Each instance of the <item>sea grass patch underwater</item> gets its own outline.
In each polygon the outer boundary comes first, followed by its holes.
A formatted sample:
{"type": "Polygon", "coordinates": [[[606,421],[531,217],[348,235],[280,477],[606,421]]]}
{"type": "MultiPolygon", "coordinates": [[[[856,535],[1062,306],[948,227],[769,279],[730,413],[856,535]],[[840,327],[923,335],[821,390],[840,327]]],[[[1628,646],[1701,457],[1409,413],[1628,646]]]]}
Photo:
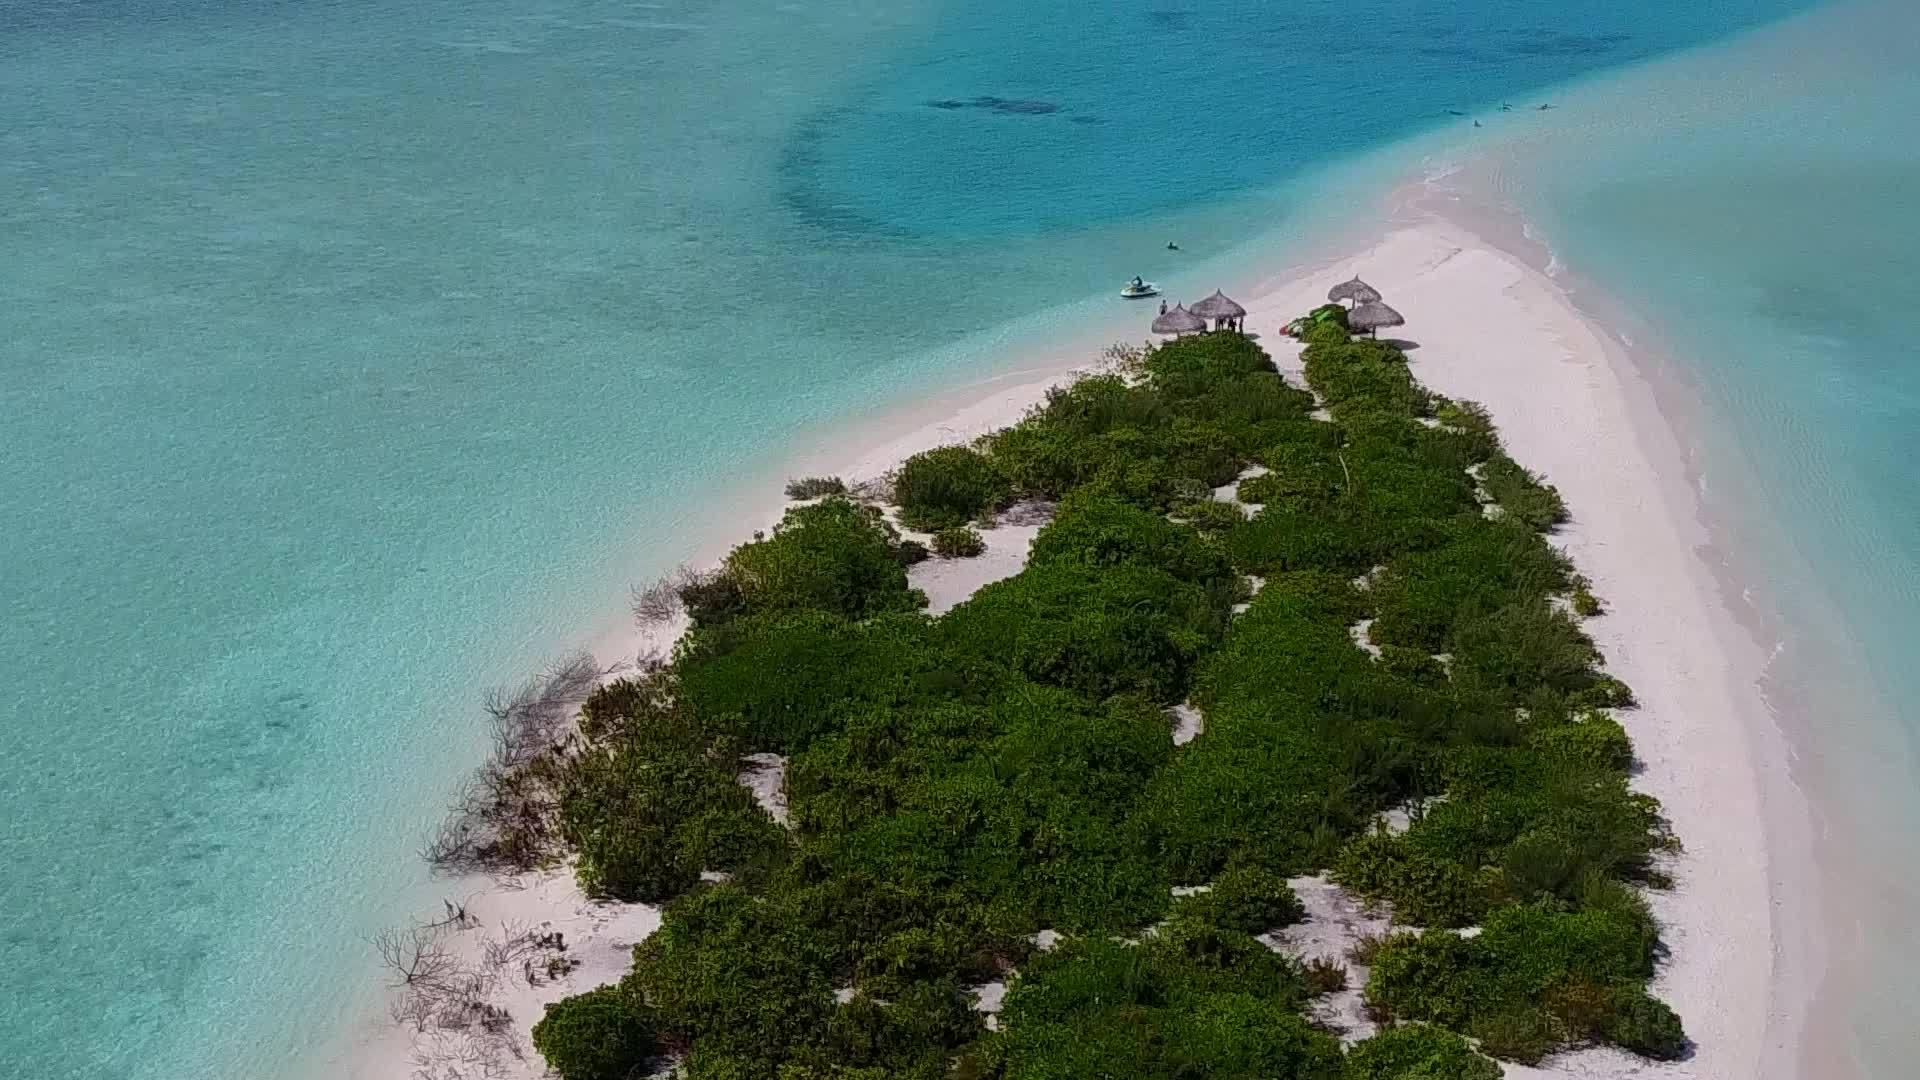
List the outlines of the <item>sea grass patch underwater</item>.
{"type": "Polygon", "coordinates": [[[622,1010],[597,997],[594,1016],[641,1017],[691,1077],[1065,1077],[1497,1075],[1482,1053],[1524,1061],[1591,1040],[1668,1058],[1686,1045],[1675,1014],[1648,995],[1658,931],[1633,885],[1659,885],[1654,856],[1671,843],[1653,801],[1628,789],[1631,749],[1610,711],[1631,703],[1562,601],[1583,582],[1544,536],[1559,516],[1543,482],[1507,460],[1484,411],[1436,397],[1412,380],[1401,352],[1386,343],[1326,339],[1305,350],[1307,390],[1289,385],[1247,337],[1216,332],[1153,348],[1127,373],[1085,378],[971,449],[918,457],[897,492],[921,521],[960,521],[1011,497],[1059,500],[1024,569],[934,619],[905,579],[900,537],[879,512],[839,493],[802,508],[682,590],[695,624],[660,671],[604,687],[527,779],[554,788],[547,853],[572,848],[591,891],[667,900],[662,929],[636,948],[622,1010]],[[1416,927],[1379,944],[1364,999],[1386,1030],[1349,1050],[1307,1020],[1309,1002],[1341,973],[1308,969],[1255,936],[1302,917],[1286,877],[1322,871],[1416,927]],[[784,754],[790,830],[720,783],[746,754],[784,754]],[[1257,464],[1259,505],[1247,518],[1195,515],[1192,504],[1257,464]],[[971,1008],[970,988],[999,979],[1010,986],[995,1028],[971,1008]],[[1175,747],[1167,708],[1185,700],[1205,713],[1204,733],[1175,747]],[[1383,812],[1411,809],[1404,833],[1380,831],[1383,812]],[[1353,628],[1367,619],[1378,657],[1361,648],[1353,628]],[[1063,935],[1051,951],[1033,944],[1041,930],[1063,935]],[[1250,576],[1266,582],[1242,613],[1250,576]]]}

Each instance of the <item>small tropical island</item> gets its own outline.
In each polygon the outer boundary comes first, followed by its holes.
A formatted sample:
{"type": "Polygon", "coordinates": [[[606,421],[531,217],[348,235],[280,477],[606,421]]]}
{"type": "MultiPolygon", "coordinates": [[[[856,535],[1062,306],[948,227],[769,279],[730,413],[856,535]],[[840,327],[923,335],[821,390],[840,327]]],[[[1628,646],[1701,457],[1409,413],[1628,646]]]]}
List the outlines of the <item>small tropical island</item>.
{"type": "MultiPolygon", "coordinates": [[[[1482,1080],[1574,1047],[1604,1044],[1657,1060],[1689,1053],[1680,1017],[1647,989],[1663,947],[1643,891],[1666,886],[1660,855],[1676,847],[1654,799],[1629,789],[1633,750],[1616,714],[1635,706],[1631,689],[1607,675],[1581,622],[1602,610],[1586,579],[1546,538],[1568,515],[1556,490],[1508,456],[1485,409],[1431,393],[1413,378],[1399,343],[1359,338],[1338,301],[1296,320],[1306,385],[1294,385],[1219,303],[1167,324],[1172,341],[1113,351],[1110,367],[1053,391],[1022,421],[976,442],[914,455],[880,489],[821,478],[795,483],[786,518],[706,572],[678,575],[639,597],[642,616],[688,624],[669,657],[609,680],[583,668],[565,689],[500,707],[501,747],[432,849],[443,869],[507,874],[567,864],[588,897],[664,907],[621,980],[549,1005],[531,1044],[563,1080],[617,1080],[674,1070],[690,1080],[1285,1077],[1306,1080],[1482,1080]],[[924,560],[976,558],[1012,520],[1037,525],[1018,565],[935,615],[909,571],[924,560]]],[[[478,1004],[403,977],[415,1019],[478,1004]]],[[[565,968],[565,942],[528,940],[553,963],[565,968]]]]}

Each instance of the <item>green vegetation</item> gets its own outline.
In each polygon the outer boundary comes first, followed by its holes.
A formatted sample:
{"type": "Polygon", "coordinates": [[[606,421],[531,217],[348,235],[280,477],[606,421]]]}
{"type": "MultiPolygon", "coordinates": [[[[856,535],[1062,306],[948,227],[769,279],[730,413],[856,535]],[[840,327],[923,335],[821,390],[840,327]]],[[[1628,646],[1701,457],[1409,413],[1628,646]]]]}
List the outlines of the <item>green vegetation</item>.
{"type": "Polygon", "coordinates": [[[590,896],[656,903],[677,895],[693,884],[705,868],[743,874],[775,860],[785,847],[784,837],[745,787],[709,760],[704,747],[661,723],[637,726],[611,749],[583,754],[568,771],[561,802],[561,836],[578,851],[577,874],[583,890],[590,896]]]}
{"type": "Polygon", "coordinates": [[[1506,513],[1532,529],[1546,529],[1568,521],[1568,514],[1557,490],[1501,453],[1488,460],[1481,473],[1481,481],[1488,494],[1506,513]]]}
{"type": "Polygon", "coordinates": [[[1269,870],[1252,866],[1241,866],[1224,872],[1209,890],[1183,898],[1175,907],[1175,917],[1182,919],[1197,919],[1206,924],[1248,934],[1259,934],[1301,921],[1305,913],[1299,900],[1284,878],[1269,870]]]}
{"type": "Polygon", "coordinates": [[[1015,1080],[1078,1077],[1133,1077],[1150,1078],[1251,1076],[1338,1080],[1342,1057],[1336,1039],[1309,1028],[1298,1010],[1307,995],[1291,965],[1255,940],[1234,932],[1177,923],[1139,947],[1095,939],[1077,939],[1032,960],[1010,990],[1002,1017],[1002,1034],[985,1048],[994,1073],[1015,1080]]]}
{"type": "Polygon", "coordinates": [[[1480,935],[1469,940],[1441,930],[1391,939],[1378,953],[1365,997],[1370,1006],[1385,1017],[1424,1020],[1473,1034],[1489,1054],[1529,1063],[1567,1045],[1593,1040],[1611,1041],[1649,1056],[1672,1059],[1686,1046],[1678,1019],[1666,1006],[1646,996],[1644,985],[1652,973],[1656,931],[1643,906],[1613,893],[1601,905],[1571,912],[1543,904],[1504,908],[1489,917],[1480,935]]]}
{"type": "Polygon", "coordinates": [[[1173,506],[1173,517],[1202,533],[1211,536],[1226,532],[1245,523],[1248,516],[1247,511],[1235,503],[1209,498],[1185,498],[1173,506]]]}
{"type": "Polygon", "coordinates": [[[1571,606],[1575,613],[1582,617],[1592,617],[1602,614],[1604,609],[1602,603],[1592,591],[1590,583],[1584,577],[1576,577],[1571,595],[1571,606]]]}
{"type": "Polygon", "coordinates": [[[532,1042],[552,1070],[564,1080],[625,1080],[645,1073],[647,1061],[658,1052],[650,1011],[617,986],[607,986],[549,1004],[542,1019],[532,1029],[532,1042]]]}
{"type": "Polygon", "coordinates": [[[1324,345],[1345,344],[1351,335],[1344,321],[1325,320],[1312,323],[1308,325],[1302,337],[1308,344],[1324,345]]]}
{"type": "Polygon", "coordinates": [[[986,550],[985,540],[976,529],[966,526],[955,526],[941,530],[933,535],[931,547],[934,554],[944,558],[963,558],[977,556],[986,550]]]}
{"type": "Polygon", "coordinates": [[[898,537],[875,509],[839,498],[789,510],[771,536],[737,547],[726,561],[724,576],[736,589],[747,614],[821,610],[856,620],[889,611],[911,610],[925,606],[925,597],[908,588],[897,549],[898,537]]]}
{"type": "Polygon", "coordinates": [[[977,515],[998,505],[1007,495],[1010,487],[995,462],[973,449],[954,446],[927,451],[909,458],[900,468],[894,480],[895,497],[901,508],[901,521],[910,527],[924,531],[936,531],[964,524],[977,515]]]}
{"type": "MultiPolygon", "coordinates": [[[[1632,705],[1564,606],[1579,580],[1542,534],[1565,516],[1556,494],[1505,457],[1483,409],[1430,395],[1388,342],[1352,341],[1332,319],[1314,328],[1305,374],[1333,419],[1312,420],[1313,396],[1283,380],[1256,344],[1233,332],[1192,336],[1137,355],[1129,377],[1093,377],[1053,393],[1022,422],[979,443],[915,456],[894,479],[903,520],[916,529],[958,530],[1018,498],[1058,501],[1024,568],[934,620],[905,576],[916,551],[875,511],[829,492],[679,591],[694,625],[662,672],[602,687],[581,710],[580,736],[513,775],[553,799],[523,801],[574,849],[588,891],[667,903],[619,991],[691,1078],[1052,1080],[1069,1077],[1487,1078],[1497,1073],[1462,1037],[1494,1056],[1526,1061],[1583,1039],[1669,1057],[1686,1045],[1677,1017],[1647,995],[1655,928],[1628,883],[1659,884],[1655,856],[1670,843],[1655,805],[1626,786],[1632,748],[1609,710],[1632,705]],[[1367,1003],[1393,1026],[1347,1053],[1302,1016],[1310,997],[1345,984],[1338,961],[1303,968],[1256,937],[1303,917],[1288,877],[1323,871],[1424,931],[1373,944],[1367,1003]],[[784,754],[791,829],[777,827],[731,778],[751,753],[784,754]],[[988,1032],[971,1006],[969,987],[1008,980],[999,1030],[988,1032]],[[1175,748],[1168,707],[1186,701],[1205,713],[1205,734],[1175,748]],[[1254,514],[1209,497],[1255,464],[1268,471],[1239,485],[1254,514]],[[1396,807],[1413,819],[1397,836],[1375,828],[1396,807]],[[1042,929],[1064,935],[1051,951],[1032,944],[1042,929]],[[1352,636],[1366,619],[1376,660],[1352,636]],[[1503,511],[1483,514],[1477,486],[1503,511]]],[[[571,1079],[563,1038],[548,1058],[571,1079]]]]}
{"type": "Polygon", "coordinates": [[[1347,1055],[1345,1080],[1500,1080],[1501,1070],[1495,1062],[1479,1054],[1460,1036],[1428,1024],[1411,1024],[1387,1029],[1355,1045],[1347,1055]]]}

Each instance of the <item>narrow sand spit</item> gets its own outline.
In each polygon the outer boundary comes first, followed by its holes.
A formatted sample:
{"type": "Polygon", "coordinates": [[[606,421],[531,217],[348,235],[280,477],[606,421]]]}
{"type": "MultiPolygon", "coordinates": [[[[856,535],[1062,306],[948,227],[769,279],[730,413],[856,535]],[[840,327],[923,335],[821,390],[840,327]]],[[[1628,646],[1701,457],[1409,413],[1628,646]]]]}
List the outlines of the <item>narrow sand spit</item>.
{"type": "MultiPolygon", "coordinates": [[[[1775,966],[1774,908],[1803,914],[1805,879],[1770,845],[1765,823],[1804,816],[1797,791],[1762,789],[1756,762],[1775,762],[1784,751],[1754,684],[1765,657],[1718,597],[1684,452],[1622,344],[1582,316],[1553,279],[1484,239],[1477,223],[1445,219],[1443,199],[1423,191],[1427,205],[1399,205],[1394,228],[1369,248],[1322,265],[1314,274],[1241,290],[1249,324],[1287,376],[1299,382],[1298,348],[1277,333],[1287,319],[1320,303],[1328,284],[1360,272],[1408,318],[1402,334],[1416,376],[1439,393],[1488,405],[1514,457],[1559,487],[1575,519],[1554,536],[1607,604],[1608,614],[1585,622],[1614,673],[1634,688],[1642,707],[1621,714],[1642,763],[1636,786],[1660,799],[1686,850],[1670,866],[1677,886],[1651,897],[1670,952],[1654,989],[1681,1012],[1698,1050],[1689,1060],[1662,1066],[1610,1050],[1576,1051],[1536,1069],[1507,1067],[1513,1077],[1679,1076],[1739,1080],[1759,1075],[1764,1057],[1792,1052],[1792,1046],[1769,1045],[1768,1010],[1791,1009],[1811,988],[1786,982],[1775,966]]],[[[483,927],[546,926],[562,932],[580,967],[538,986],[515,985],[499,999],[521,1044],[547,1002],[616,979],[626,971],[630,946],[658,923],[654,908],[587,903],[562,872],[485,890],[468,903],[483,927]]],[[[852,481],[877,477],[914,451],[970,439],[1013,422],[1074,370],[1058,360],[957,394],[856,452],[815,454],[795,474],[835,472],[852,481]]],[[[988,553],[974,560],[932,560],[912,572],[938,614],[986,584],[1018,572],[1041,518],[987,530],[988,553]]],[[[1347,938],[1383,923],[1318,878],[1295,882],[1319,918],[1281,938],[1307,956],[1344,951],[1347,938]]],[[[406,1041],[389,1030],[371,1035],[342,1071],[354,1077],[412,1077],[406,1041]]],[[[1357,977],[1352,991],[1325,1003],[1331,1020],[1358,1031],[1357,977]]],[[[618,657],[659,648],[628,635],[597,650],[618,657]]],[[[529,1053],[505,1075],[539,1076],[537,1056],[529,1053]]],[[[482,936],[464,931],[454,938],[478,956],[482,936]]],[[[756,769],[757,790],[776,772],[756,769]]]]}

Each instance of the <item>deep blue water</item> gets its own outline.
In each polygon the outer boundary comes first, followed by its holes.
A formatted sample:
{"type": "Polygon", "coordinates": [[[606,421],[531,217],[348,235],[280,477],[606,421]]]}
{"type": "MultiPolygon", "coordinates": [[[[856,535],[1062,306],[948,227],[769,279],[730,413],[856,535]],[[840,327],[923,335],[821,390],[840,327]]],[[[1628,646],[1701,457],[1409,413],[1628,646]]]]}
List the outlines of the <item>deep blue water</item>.
{"type": "Polygon", "coordinates": [[[0,0],[0,612],[0,652],[14,681],[0,712],[0,967],[7,981],[0,1059],[23,1078],[256,1077],[299,1073],[368,997],[366,932],[423,902],[414,842],[478,747],[471,706],[481,687],[515,678],[616,610],[626,580],[682,558],[704,522],[696,492],[781,459],[800,432],[963,379],[996,361],[954,346],[1060,307],[1063,331],[1131,272],[1183,273],[1160,246],[1174,228],[1192,259],[1341,206],[1344,192],[1299,184],[1325,164],[1460,120],[1447,116],[1715,38],[1801,6],[1784,0],[1632,2],[944,3],[933,0],[769,6],[711,0],[84,4],[0,0]]]}

